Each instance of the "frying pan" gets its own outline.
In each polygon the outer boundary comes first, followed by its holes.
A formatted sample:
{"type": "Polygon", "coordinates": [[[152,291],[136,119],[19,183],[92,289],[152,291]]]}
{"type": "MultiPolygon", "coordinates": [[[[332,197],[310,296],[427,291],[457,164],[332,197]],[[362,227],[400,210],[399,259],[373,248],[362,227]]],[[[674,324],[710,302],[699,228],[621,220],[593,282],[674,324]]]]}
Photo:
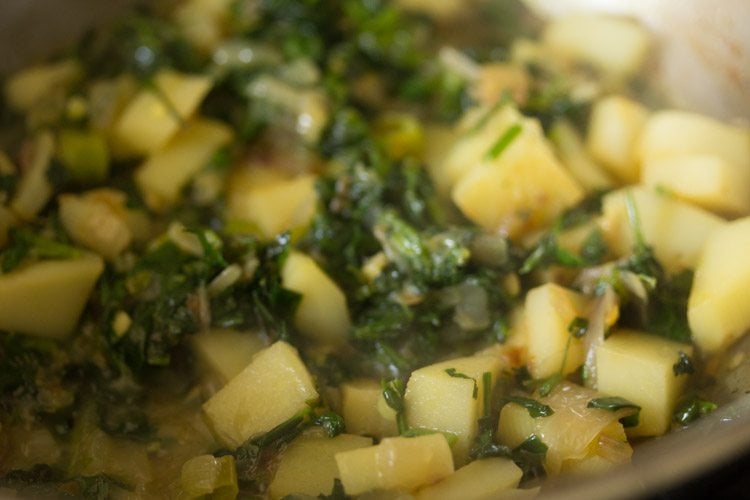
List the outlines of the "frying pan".
{"type": "MultiPolygon", "coordinates": [[[[539,17],[548,18],[571,12],[609,12],[636,17],[653,31],[658,45],[656,70],[649,76],[666,89],[674,106],[706,113],[728,120],[750,121],[750,24],[750,2],[743,0],[725,0],[718,2],[707,0],[524,0],[539,17]]],[[[563,476],[552,480],[542,493],[543,498],[559,499],[576,498],[636,498],[659,495],[691,480],[713,474],[734,463],[747,465],[750,454],[750,339],[745,339],[732,348],[725,359],[742,354],[744,360],[720,371],[710,397],[723,404],[717,411],[688,428],[638,446],[630,464],[593,477],[563,476]]],[[[105,24],[127,9],[132,0],[109,0],[105,2],[92,2],[88,0],[4,0],[0,9],[0,74],[10,71],[74,40],[88,26],[105,24]]]]}

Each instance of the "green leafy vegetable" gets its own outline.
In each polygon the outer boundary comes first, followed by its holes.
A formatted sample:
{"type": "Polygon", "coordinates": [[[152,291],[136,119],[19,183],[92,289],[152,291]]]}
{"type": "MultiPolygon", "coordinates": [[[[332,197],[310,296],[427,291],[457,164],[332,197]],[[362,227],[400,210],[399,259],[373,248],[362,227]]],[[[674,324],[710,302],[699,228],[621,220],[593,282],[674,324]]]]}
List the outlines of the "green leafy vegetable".
{"type": "Polygon", "coordinates": [[[685,374],[689,375],[695,373],[695,368],[692,360],[687,354],[680,350],[678,360],[673,366],[673,371],[676,377],[677,376],[685,374]]]}
{"type": "Polygon", "coordinates": [[[635,411],[632,414],[620,419],[624,427],[634,427],[638,425],[639,421],[639,415],[641,407],[621,397],[615,397],[606,397],[594,398],[587,403],[587,408],[596,408],[614,412],[624,409],[631,409],[635,411]]]}
{"type": "Polygon", "coordinates": [[[716,410],[718,406],[714,403],[701,398],[697,396],[693,396],[684,399],[678,404],[673,414],[673,421],[679,425],[686,426],[698,419],[716,410]]]}
{"type": "Polygon", "coordinates": [[[512,396],[505,399],[507,400],[505,401],[514,403],[524,407],[532,418],[538,418],[550,416],[554,414],[553,410],[550,406],[533,399],[521,396],[512,396]]]}

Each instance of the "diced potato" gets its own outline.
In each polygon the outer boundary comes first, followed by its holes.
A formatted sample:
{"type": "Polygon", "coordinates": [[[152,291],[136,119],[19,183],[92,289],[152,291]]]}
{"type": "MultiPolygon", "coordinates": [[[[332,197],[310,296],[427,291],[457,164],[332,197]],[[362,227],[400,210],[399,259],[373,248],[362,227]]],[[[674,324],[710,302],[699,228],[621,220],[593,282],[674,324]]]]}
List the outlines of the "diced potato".
{"type": "Polygon", "coordinates": [[[351,324],[345,295],[338,286],[317,264],[313,259],[306,255],[298,252],[293,252],[287,257],[281,272],[282,286],[303,296],[295,312],[294,319],[295,327],[303,334],[320,342],[332,344],[340,344],[345,341],[351,328],[351,324]]]}
{"type": "Polygon", "coordinates": [[[729,223],[713,233],[708,238],[701,258],[697,265],[688,305],[688,318],[694,341],[704,353],[715,353],[728,346],[747,332],[750,325],[750,310],[747,306],[750,301],[750,290],[747,285],[750,275],[750,262],[748,258],[750,250],[750,216],[729,223]]]}
{"type": "Polygon", "coordinates": [[[250,438],[268,431],[305,409],[308,401],[317,399],[318,395],[313,379],[298,354],[295,348],[283,341],[279,341],[258,352],[247,367],[204,403],[203,409],[216,436],[229,447],[236,448],[250,438]]]}
{"type": "Polygon", "coordinates": [[[659,158],[646,161],[642,167],[642,180],[644,184],[666,190],[681,198],[712,211],[725,214],[736,215],[750,213],[750,165],[746,168],[739,168],[717,155],[694,155],[659,158]]]}
{"type": "Polygon", "coordinates": [[[398,435],[395,410],[389,407],[385,401],[381,384],[375,380],[362,379],[343,383],[341,387],[341,394],[342,414],[348,431],[355,434],[372,436],[378,438],[398,435]]]}
{"type": "Polygon", "coordinates": [[[32,66],[17,73],[7,80],[5,87],[5,95],[9,105],[17,111],[26,112],[58,89],[66,87],[78,79],[83,72],[79,62],[71,59],[66,59],[59,62],[38,66],[32,66]]]}
{"type": "Polygon", "coordinates": [[[510,126],[520,122],[523,117],[513,106],[504,106],[500,109],[496,110],[491,107],[481,107],[470,110],[464,115],[454,131],[450,132],[434,127],[427,130],[426,144],[428,161],[432,158],[430,172],[437,191],[441,195],[448,196],[456,184],[478,164],[482,162],[487,152],[498,139],[499,135],[510,126]]]}
{"type": "Polygon", "coordinates": [[[224,34],[224,24],[227,20],[232,0],[190,0],[181,4],[175,11],[175,21],[186,38],[195,46],[206,52],[211,52],[220,42],[224,34]]]}
{"type": "Polygon", "coordinates": [[[750,131],[745,127],[729,125],[707,116],[685,111],[667,110],[652,114],[644,127],[638,148],[638,154],[642,163],[657,159],[697,155],[711,155],[720,157],[738,168],[750,169],[750,131]]]}
{"type": "Polygon", "coordinates": [[[30,168],[22,175],[20,183],[10,205],[11,210],[21,219],[25,221],[32,221],[49,201],[53,193],[53,189],[47,177],[48,168],[52,157],[54,146],[54,139],[51,133],[43,132],[35,138],[33,146],[33,154],[30,164],[30,168]]]}
{"type": "Polygon", "coordinates": [[[69,175],[75,182],[86,185],[100,183],[106,180],[109,170],[109,150],[104,136],[96,132],[73,129],[65,129],[59,132],[58,141],[58,153],[69,175]]]}
{"type": "Polygon", "coordinates": [[[335,458],[345,492],[349,495],[358,495],[369,491],[381,489],[388,490],[412,491],[436,482],[450,475],[454,470],[451,452],[446,437],[439,433],[435,433],[411,438],[397,437],[383,439],[379,445],[350,451],[336,453],[335,458]]]}
{"type": "MultiPolygon", "coordinates": [[[[496,231],[514,238],[547,225],[563,211],[578,202],[583,197],[583,190],[555,157],[537,120],[521,119],[516,121],[510,120],[507,126],[495,129],[494,140],[488,148],[479,152],[482,158],[478,163],[470,164],[452,189],[452,199],[465,216],[488,231],[496,231]]],[[[451,152],[451,157],[459,148],[458,144],[451,152]]]]}
{"type": "Polygon", "coordinates": [[[308,495],[313,497],[330,494],[333,488],[334,480],[340,478],[335,458],[337,453],[373,446],[371,438],[350,434],[341,434],[333,438],[318,435],[308,436],[301,436],[294,441],[282,452],[274,478],[269,487],[270,497],[276,499],[283,498],[289,495],[308,495]]]}
{"type": "Polygon", "coordinates": [[[683,111],[663,111],[653,114],[646,124],[641,137],[638,154],[643,165],[644,182],[663,186],[680,196],[713,210],[733,215],[742,215],[750,213],[750,130],[746,127],[729,125],[707,116],[683,111]]]}
{"type": "Polygon", "coordinates": [[[505,492],[517,487],[523,474],[521,469],[509,458],[492,457],[485,459],[477,460],[466,465],[438,483],[421,489],[416,496],[417,500],[453,500],[459,498],[463,500],[486,500],[492,498],[499,498],[505,492]]]}
{"type": "Polygon", "coordinates": [[[636,145],[642,130],[648,118],[648,112],[646,108],[637,102],[622,96],[614,95],[603,98],[596,102],[591,112],[586,140],[586,148],[593,159],[600,162],[613,175],[622,181],[629,183],[637,182],[640,177],[640,167],[636,154],[636,145]]]}
{"type": "Polygon", "coordinates": [[[104,267],[102,258],[91,254],[85,254],[79,257],[63,260],[49,260],[36,262],[4,274],[0,275],[0,330],[13,331],[44,337],[61,338],[73,333],[91,292],[104,267]]]}
{"type": "Polygon", "coordinates": [[[557,18],[547,24],[542,35],[543,44],[552,52],[565,58],[590,64],[607,75],[616,78],[624,78],[634,75],[641,67],[647,58],[651,43],[651,36],[645,28],[627,19],[595,14],[576,14],[557,18]]]}
{"type": "Polygon", "coordinates": [[[113,125],[113,147],[115,154],[122,157],[143,156],[156,152],[167,143],[172,136],[180,129],[184,121],[194,113],[212,86],[211,77],[199,75],[188,75],[169,70],[162,70],[153,78],[153,83],[157,90],[145,88],[136,94],[113,125]]]}
{"type": "Polygon", "coordinates": [[[604,395],[600,392],[578,386],[569,382],[560,383],[547,397],[535,397],[536,400],[551,407],[554,413],[546,417],[532,417],[527,409],[516,403],[508,403],[501,410],[497,434],[497,439],[503,444],[515,448],[532,435],[536,435],[548,448],[545,459],[545,468],[548,474],[554,475],[560,472],[578,469],[581,463],[588,461],[593,457],[600,457],[608,462],[608,466],[629,461],[632,451],[627,441],[620,418],[632,414],[633,410],[622,409],[614,412],[586,406],[593,399],[604,395]]]}
{"type": "Polygon", "coordinates": [[[610,193],[603,198],[603,214],[601,225],[605,239],[611,250],[617,256],[630,255],[635,243],[635,230],[632,226],[627,213],[628,196],[631,196],[639,218],[642,235],[646,243],[652,246],[657,257],[667,270],[672,271],[695,267],[706,240],[712,232],[726,223],[724,219],[702,209],[665,194],[646,187],[635,186],[610,193]]]}
{"type": "Polygon", "coordinates": [[[196,119],[188,123],[160,150],[147,159],[135,172],[135,180],[151,209],[163,210],[177,202],[183,189],[189,182],[211,159],[216,150],[230,142],[232,135],[231,129],[221,122],[205,119],[196,119]]]}
{"type": "Polygon", "coordinates": [[[515,103],[523,104],[527,100],[531,83],[531,78],[525,68],[521,65],[505,63],[487,63],[480,67],[476,80],[472,82],[469,92],[473,99],[484,106],[494,106],[503,96],[507,91],[515,103]]]}
{"type": "Polygon", "coordinates": [[[58,197],[59,214],[63,227],[73,241],[98,253],[107,259],[112,260],[128,247],[132,240],[132,234],[126,220],[127,215],[123,206],[115,207],[104,198],[97,195],[96,191],[81,195],[65,194],[58,197]]]}
{"type": "Polygon", "coordinates": [[[598,390],[609,395],[622,397],[640,406],[641,410],[638,426],[626,429],[629,436],[656,436],[664,434],[669,428],[675,406],[689,378],[687,375],[675,375],[673,367],[678,361],[680,351],[691,357],[693,350],[692,345],[680,343],[636,331],[617,331],[608,337],[596,352],[596,362],[598,390]]]}
{"type": "Polygon", "coordinates": [[[315,188],[315,176],[307,174],[291,176],[276,168],[251,167],[236,170],[231,176],[228,185],[228,218],[250,223],[257,228],[258,235],[265,239],[272,239],[284,231],[291,230],[293,234],[298,234],[305,230],[315,213],[317,202],[317,194],[315,188]]]}
{"type": "Polygon", "coordinates": [[[545,378],[557,373],[566,375],[578,369],[584,360],[584,349],[582,340],[573,336],[568,330],[574,319],[588,317],[589,302],[586,296],[553,283],[549,283],[530,290],[525,297],[525,309],[528,344],[529,370],[533,378],[545,378]]]}
{"type": "Polygon", "coordinates": [[[550,133],[550,137],[561,160],[576,180],[587,190],[607,189],[613,187],[615,183],[610,174],[606,171],[590,157],[584,146],[582,139],[571,123],[565,120],[556,122],[550,133]]]}
{"type": "Polygon", "coordinates": [[[191,338],[192,345],[198,356],[214,373],[218,374],[225,383],[232,379],[245,369],[251,361],[254,355],[262,349],[267,346],[267,341],[261,336],[254,332],[246,332],[228,329],[213,329],[206,332],[199,333],[191,338]]]}
{"type": "Polygon", "coordinates": [[[208,497],[214,500],[230,500],[235,499],[238,493],[237,470],[234,457],[230,455],[226,455],[219,457],[212,455],[206,454],[191,458],[182,465],[180,475],[180,483],[181,491],[187,498],[199,498],[208,497]]]}
{"type": "Polygon", "coordinates": [[[458,439],[453,446],[454,460],[461,465],[466,461],[470,447],[479,430],[477,422],[483,413],[483,392],[485,388],[483,373],[491,373],[493,388],[501,368],[501,360],[500,356],[478,355],[436,363],[413,371],[408,381],[404,399],[407,421],[410,426],[454,434],[458,439]]]}

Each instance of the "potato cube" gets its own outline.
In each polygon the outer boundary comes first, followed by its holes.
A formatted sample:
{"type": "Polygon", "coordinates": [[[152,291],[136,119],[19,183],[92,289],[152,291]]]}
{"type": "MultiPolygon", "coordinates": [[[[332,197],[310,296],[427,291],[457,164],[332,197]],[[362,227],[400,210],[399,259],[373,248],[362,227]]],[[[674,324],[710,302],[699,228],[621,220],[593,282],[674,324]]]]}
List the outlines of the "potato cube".
{"type": "Polygon", "coordinates": [[[124,207],[115,207],[95,191],[84,195],[63,194],[58,198],[59,212],[60,219],[66,232],[73,241],[98,253],[109,260],[113,260],[129,246],[132,240],[132,234],[126,220],[126,213],[124,207]]]}
{"type": "Polygon", "coordinates": [[[478,431],[477,421],[483,413],[484,372],[492,375],[492,387],[496,381],[502,364],[500,356],[484,355],[476,355],[437,363],[415,370],[409,378],[404,398],[407,422],[412,427],[428,429],[454,434],[458,439],[453,448],[455,463],[465,463],[469,449],[478,431]]]}
{"type": "Polygon", "coordinates": [[[383,397],[383,392],[380,382],[373,380],[362,379],[343,383],[341,387],[341,394],[342,414],[348,431],[355,434],[372,436],[379,438],[398,435],[395,410],[388,406],[383,397]]]}
{"type": "Polygon", "coordinates": [[[431,167],[430,173],[439,195],[448,196],[455,185],[469,172],[482,162],[484,157],[498,139],[498,135],[511,126],[522,121],[523,117],[514,106],[504,106],[499,109],[486,106],[472,109],[465,114],[454,131],[432,128],[427,129],[426,146],[426,159],[431,167]]]}
{"type": "Polygon", "coordinates": [[[688,303],[688,318],[694,341],[704,353],[713,353],[727,347],[745,333],[750,325],[750,290],[747,285],[750,275],[750,262],[748,258],[750,251],[750,216],[729,223],[713,233],[708,239],[695,273],[693,285],[688,303]]]}
{"type": "Polygon", "coordinates": [[[292,494],[316,497],[320,495],[329,495],[332,491],[335,479],[340,478],[335,458],[336,453],[372,446],[372,438],[349,434],[341,434],[333,438],[318,435],[298,437],[282,452],[274,478],[269,487],[270,498],[282,498],[292,494]]]}
{"type": "Polygon", "coordinates": [[[644,184],[656,188],[664,189],[683,199],[709,210],[723,214],[736,215],[750,213],[750,168],[739,168],[717,155],[691,155],[650,159],[644,162],[642,169],[642,180],[644,184]]]}
{"type": "Polygon", "coordinates": [[[212,53],[224,37],[224,30],[226,21],[229,16],[229,11],[233,0],[190,0],[180,4],[175,10],[175,22],[184,36],[196,47],[207,53],[212,53]]]}
{"type": "Polygon", "coordinates": [[[695,267],[706,240],[712,232],[726,223],[722,218],[667,194],[645,187],[638,186],[619,190],[608,194],[603,198],[603,214],[601,225],[605,239],[611,250],[617,256],[629,255],[633,250],[635,242],[635,231],[628,216],[627,206],[630,195],[639,217],[642,235],[647,244],[652,246],[657,257],[667,270],[672,271],[695,267]]]}
{"type": "Polygon", "coordinates": [[[550,132],[550,138],[561,161],[575,179],[587,190],[608,189],[614,186],[615,182],[611,175],[592,158],[586,150],[582,139],[572,124],[565,120],[561,120],[554,125],[550,132]]]}
{"type": "Polygon", "coordinates": [[[633,331],[617,331],[611,335],[596,350],[597,387],[600,392],[614,396],[622,397],[640,406],[640,421],[638,426],[626,429],[629,436],[656,436],[664,434],[669,429],[674,408],[690,376],[684,374],[676,375],[672,367],[678,362],[681,351],[690,357],[693,353],[692,345],[680,343],[645,333],[633,331]]]}
{"type": "Polygon", "coordinates": [[[157,90],[146,88],[137,93],[122,112],[113,127],[113,150],[120,157],[144,156],[155,152],[165,145],[169,140],[181,127],[184,121],[194,113],[212,86],[211,78],[206,76],[181,74],[172,70],[161,70],[154,78],[154,85],[157,90]]]}
{"type": "Polygon", "coordinates": [[[580,61],[591,65],[609,76],[616,78],[624,78],[634,75],[641,67],[647,58],[651,42],[651,36],[645,28],[627,19],[595,14],[574,14],[557,18],[547,24],[542,35],[543,44],[553,53],[573,61],[580,61]]]}
{"type": "Polygon", "coordinates": [[[636,182],[640,177],[640,167],[636,154],[635,146],[648,117],[648,111],[640,104],[630,99],[615,95],[606,97],[598,101],[594,106],[591,113],[586,141],[586,146],[593,159],[598,161],[610,171],[616,178],[628,183],[636,182]]]}
{"type": "Polygon", "coordinates": [[[228,217],[254,225],[259,237],[269,240],[290,229],[294,235],[305,230],[315,213],[317,202],[317,194],[315,188],[315,176],[308,174],[290,176],[276,168],[252,167],[237,170],[232,174],[228,187],[228,217]]]}
{"type": "Polygon", "coordinates": [[[57,338],[65,337],[73,332],[97,280],[104,269],[104,263],[98,255],[85,254],[79,257],[63,260],[49,260],[39,261],[0,275],[0,330],[13,331],[39,336],[57,338]]]}
{"type": "Polygon", "coordinates": [[[729,125],[707,116],[685,111],[668,110],[654,113],[648,120],[643,130],[638,149],[640,160],[644,163],[656,159],[701,155],[718,156],[737,168],[750,169],[750,131],[744,127],[729,125]]]}
{"type": "Polygon", "coordinates": [[[550,406],[554,413],[545,417],[533,417],[525,407],[512,402],[507,404],[502,408],[498,425],[497,438],[500,443],[515,448],[532,435],[537,436],[548,448],[545,459],[545,468],[550,475],[569,470],[577,470],[598,456],[604,460],[598,464],[605,467],[629,461],[632,452],[619,419],[632,413],[633,409],[621,409],[613,412],[605,409],[589,408],[588,404],[592,399],[604,396],[601,392],[585,388],[569,382],[562,382],[547,396],[534,398],[540,403],[550,406]]]}
{"type": "Polygon", "coordinates": [[[281,272],[282,286],[303,296],[295,312],[294,319],[295,327],[303,334],[322,343],[338,344],[344,342],[348,336],[351,324],[345,295],[338,286],[317,264],[313,259],[306,255],[298,252],[293,252],[287,257],[281,272]]]}
{"type": "Polygon", "coordinates": [[[35,139],[32,148],[32,156],[29,168],[23,172],[21,180],[11,201],[10,208],[18,218],[24,221],[32,221],[49,201],[53,194],[53,188],[48,177],[48,169],[56,143],[51,133],[42,131],[35,139]]]}
{"type": "Polygon", "coordinates": [[[512,238],[517,238],[531,231],[545,227],[566,209],[578,202],[583,196],[583,190],[566,169],[558,162],[537,121],[532,119],[523,119],[496,132],[495,142],[483,154],[482,160],[474,165],[458,181],[452,191],[452,199],[466,217],[486,230],[505,234],[512,238]],[[497,149],[503,149],[496,154],[497,149]]]}
{"type": "Polygon", "coordinates": [[[459,498],[466,500],[481,500],[499,497],[505,492],[517,487],[523,474],[521,469],[510,459],[499,457],[493,457],[485,459],[477,460],[466,465],[436,484],[421,489],[416,496],[417,500],[451,500],[459,498]]]}
{"type": "Polygon", "coordinates": [[[232,135],[231,129],[221,122],[205,119],[197,119],[188,123],[160,150],[148,158],[135,172],[135,180],[145,199],[152,209],[163,210],[177,202],[183,189],[189,182],[211,159],[216,150],[230,142],[232,135]]]}
{"type": "Polygon", "coordinates": [[[374,490],[397,490],[409,492],[436,482],[450,475],[454,470],[451,452],[446,437],[438,433],[414,437],[396,437],[383,439],[379,445],[350,451],[336,453],[335,458],[345,492],[349,495],[357,495],[374,490]]]}
{"type": "Polygon", "coordinates": [[[587,318],[589,302],[586,296],[553,283],[549,283],[530,290],[526,296],[525,307],[529,365],[529,371],[534,378],[545,378],[557,373],[566,375],[576,370],[584,362],[584,347],[581,339],[573,336],[569,331],[570,324],[577,318],[587,318]]]}
{"type": "Polygon", "coordinates": [[[65,59],[59,62],[37,66],[32,66],[13,75],[6,81],[4,90],[8,105],[17,111],[27,112],[54,93],[64,89],[80,78],[83,72],[79,62],[72,59],[65,59]]]}
{"type": "Polygon", "coordinates": [[[267,341],[261,336],[254,332],[246,332],[228,329],[213,329],[206,332],[199,333],[191,338],[193,348],[200,359],[225,383],[232,379],[245,369],[251,361],[254,355],[262,349],[267,346],[267,341]]]}
{"type": "Polygon", "coordinates": [[[232,448],[236,448],[252,437],[265,433],[304,410],[308,401],[317,399],[318,395],[313,379],[298,354],[295,348],[283,341],[279,341],[258,352],[247,367],[204,403],[203,409],[215,434],[223,443],[232,448]]]}

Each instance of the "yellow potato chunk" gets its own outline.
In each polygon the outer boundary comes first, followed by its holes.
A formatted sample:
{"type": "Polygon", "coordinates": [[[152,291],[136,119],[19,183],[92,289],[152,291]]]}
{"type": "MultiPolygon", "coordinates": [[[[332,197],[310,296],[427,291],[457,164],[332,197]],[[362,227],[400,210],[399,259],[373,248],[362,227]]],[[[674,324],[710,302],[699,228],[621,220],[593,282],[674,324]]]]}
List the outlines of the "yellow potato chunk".
{"type": "Polygon", "coordinates": [[[267,345],[266,339],[254,332],[246,332],[228,329],[213,329],[191,337],[193,349],[201,360],[226,383],[244,370],[252,360],[253,356],[267,345]]]}
{"type": "Polygon", "coordinates": [[[484,157],[498,139],[499,135],[509,127],[522,121],[523,117],[515,107],[507,105],[497,109],[489,106],[479,107],[467,111],[453,131],[432,126],[426,130],[426,160],[431,167],[430,174],[439,194],[448,196],[458,181],[483,161],[484,157]]]}
{"type": "Polygon", "coordinates": [[[49,96],[79,79],[82,73],[80,62],[70,59],[66,59],[55,63],[29,67],[11,76],[5,84],[5,96],[9,105],[17,111],[26,112],[49,96]]]}
{"type": "Polygon", "coordinates": [[[678,197],[715,212],[732,215],[750,213],[750,168],[738,168],[724,159],[716,155],[692,155],[652,159],[645,162],[642,167],[642,181],[646,185],[667,190],[678,197]]]}
{"type": "Polygon", "coordinates": [[[464,215],[473,222],[489,231],[494,231],[516,238],[533,230],[545,227],[563,211],[578,202],[583,197],[583,189],[556,158],[537,121],[532,119],[521,119],[496,130],[495,142],[484,152],[481,161],[473,165],[457,182],[452,191],[452,199],[464,215]]]}
{"type": "Polygon", "coordinates": [[[746,217],[727,224],[710,235],[707,241],[701,258],[697,265],[688,305],[688,318],[694,341],[704,353],[717,352],[731,344],[746,332],[750,326],[750,290],[747,285],[750,274],[750,267],[748,257],[750,250],[750,217],[746,217]]]}
{"type": "Polygon", "coordinates": [[[462,467],[446,478],[435,484],[421,489],[416,496],[416,500],[453,500],[459,498],[463,500],[484,500],[492,498],[499,498],[504,492],[516,488],[522,476],[522,471],[510,458],[492,457],[485,459],[477,460],[462,467]]]}
{"type": "Polygon", "coordinates": [[[654,159],[696,155],[715,155],[739,167],[750,168],[750,131],[745,127],[729,125],[710,117],[687,111],[666,110],[652,114],[643,129],[638,149],[640,160],[644,162],[654,159]]]}
{"type": "Polygon", "coordinates": [[[628,183],[636,182],[640,177],[640,167],[636,154],[635,146],[648,117],[648,112],[645,107],[635,101],[622,96],[615,95],[606,97],[596,102],[591,113],[586,141],[586,146],[593,159],[598,161],[610,171],[616,178],[628,183]]]}
{"type": "Polygon", "coordinates": [[[595,14],[574,14],[554,19],[547,24],[542,35],[542,42],[552,53],[570,60],[584,62],[591,65],[606,74],[614,78],[622,78],[634,75],[646,60],[650,46],[651,36],[645,28],[627,19],[595,14]]]}
{"type": "Polygon", "coordinates": [[[285,231],[290,230],[297,235],[308,226],[315,213],[317,201],[317,194],[315,188],[315,176],[308,174],[291,176],[278,169],[258,167],[251,167],[236,170],[231,177],[228,186],[228,218],[249,223],[255,227],[259,236],[269,240],[285,231]]]}
{"type": "Polygon", "coordinates": [[[451,452],[446,437],[439,433],[435,433],[411,438],[397,437],[383,439],[379,445],[350,451],[336,453],[335,458],[345,492],[350,495],[356,495],[375,490],[396,490],[410,492],[438,481],[450,475],[454,470],[451,452]]]}
{"type": "Polygon", "coordinates": [[[341,411],[348,431],[355,434],[366,435],[380,438],[398,435],[395,410],[389,407],[385,401],[381,384],[375,380],[361,379],[343,383],[341,387],[341,411]]]}
{"type": "Polygon", "coordinates": [[[693,345],[683,344],[637,331],[618,331],[609,336],[596,352],[597,382],[599,391],[609,395],[622,397],[640,406],[641,410],[638,426],[626,429],[629,436],[658,436],[668,431],[675,405],[689,378],[686,374],[675,375],[673,367],[678,361],[680,351],[689,356],[693,353],[693,345]]]}
{"type": "Polygon", "coordinates": [[[175,22],[187,39],[195,46],[206,52],[212,52],[221,41],[224,35],[225,24],[229,15],[229,11],[233,0],[188,0],[175,9],[175,22]]]}
{"type": "Polygon", "coordinates": [[[562,382],[547,397],[533,397],[540,403],[550,406],[554,413],[545,417],[532,417],[527,409],[520,405],[512,402],[507,404],[502,408],[498,425],[497,438],[499,442],[513,448],[517,447],[532,435],[536,435],[548,448],[545,459],[545,468],[548,474],[554,475],[564,471],[576,470],[594,457],[603,458],[608,466],[629,461],[632,452],[619,419],[632,413],[633,409],[613,411],[596,408],[587,408],[592,399],[604,396],[602,393],[567,382],[562,382]]]}
{"type": "Polygon", "coordinates": [[[124,194],[123,203],[119,208],[109,201],[109,195],[100,196],[96,190],[82,195],[65,194],[58,197],[59,214],[63,227],[73,241],[98,253],[107,259],[112,260],[125,250],[131,243],[133,236],[126,220],[127,215],[124,208],[124,194]]]}
{"type": "Polygon", "coordinates": [[[135,180],[145,199],[152,209],[163,210],[177,202],[183,189],[189,182],[211,159],[216,150],[230,142],[232,135],[231,129],[221,122],[205,119],[197,119],[188,123],[160,150],[148,158],[135,172],[135,180]]]}
{"type": "Polygon", "coordinates": [[[332,344],[339,344],[345,341],[351,328],[351,324],[345,295],[338,286],[317,264],[313,259],[306,255],[298,252],[293,252],[287,257],[281,272],[282,286],[303,296],[295,312],[294,319],[295,327],[303,334],[320,342],[332,344]]]}
{"type": "Polygon", "coordinates": [[[52,260],[40,261],[14,270],[8,273],[0,275],[0,330],[13,331],[44,337],[61,338],[71,334],[74,330],[96,282],[105,267],[101,257],[91,254],[85,254],[79,257],[63,260],[52,260]]]}
{"type": "Polygon", "coordinates": [[[331,494],[333,488],[334,480],[340,478],[335,458],[336,453],[372,446],[372,438],[349,434],[341,434],[333,438],[318,435],[306,436],[301,436],[293,441],[283,452],[280,457],[277,470],[269,487],[270,498],[278,499],[291,495],[308,495],[314,497],[331,494]]]}
{"type": "Polygon", "coordinates": [[[550,138],[561,161],[575,179],[587,190],[607,189],[613,187],[615,183],[611,175],[592,158],[586,150],[583,141],[578,132],[572,124],[564,119],[554,125],[550,132],[550,138]]]}
{"type": "Polygon", "coordinates": [[[203,409],[215,434],[223,443],[232,448],[236,448],[250,438],[268,431],[292,417],[304,409],[308,401],[317,399],[318,395],[313,379],[298,354],[295,348],[283,341],[279,341],[258,352],[247,367],[204,403],[203,409]]]}
{"type": "Polygon", "coordinates": [[[48,169],[55,146],[54,138],[50,132],[42,132],[35,137],[32,149],[32,157],[29,168],[23,173],[21,180],[10,204],[10,208],[17,217],[24,221],[32,221],[45,206],[53,195],[53,188],[47,176],[48,169]]]}
{"type": "Polygon", "coordinates": [[[528,352],[528,365],[531,375],[535,378],[545,378],[557,373],[566,375],[576,370],[584,362],[584,350],[582,340],[573,336],[569,331],[570,324],[578,317],[584,318],[588,317],[588,298],[581,294],[553,283],[549,283],[530,290],[525,299],[525,310],[528,352]]]}
{"type": "Polygon", "coordinates": [[[412,427],[428,429],[454,434],[458,438],[453,447],[455,463],[465,463],[469,449],[478,431],[477,419],[483,414],[483,392],[485,388],[483,373],[490,373],[492,387],[496,381],[503,361],[499,356],[487,355],[477,355],[437,363],[415,370],[408,380],[404,399],[406,411],[407,423],[412,427]]]}
{"type": "Polygon", "coordinates": [[[750,131],[745,127],[729,125],[709,117],[685,111],[662,111],[653,114],[644,127],[638,152],[644,171],[644,183],[659,185],[706,208],[733,215],[742,215],[750,213],[750,131]]]}
{"type": "Polygon", "coordinates": [[[640,221],[642,235],[647,244],[652,246],[657,257],[667,270],[672,271],[695,267],[706,240],[712,232],[726,224],[724,219],[707,211],[671,196],[646,187],[637,186],[608,193],[603,200],[603,216],[601,220],[601,226],[605,239],[613,253],[618,256],[630,255],[635,243],[635,231],[629,218],[627,209],[628,197],[632,195],[632,200],[640,221]]]}
{"type": "Polygon", "coordinates": [[[165,145],[181,127],[184,121],[194,113],[212,86],[211,77],[199,75],[189,75],[170,70],[161,70],[153,79],[154,88],[144,88],[134,96],[113,125],[113,148],[116,154],[121,157],[144,156],[155,152],[165,145]]]}

